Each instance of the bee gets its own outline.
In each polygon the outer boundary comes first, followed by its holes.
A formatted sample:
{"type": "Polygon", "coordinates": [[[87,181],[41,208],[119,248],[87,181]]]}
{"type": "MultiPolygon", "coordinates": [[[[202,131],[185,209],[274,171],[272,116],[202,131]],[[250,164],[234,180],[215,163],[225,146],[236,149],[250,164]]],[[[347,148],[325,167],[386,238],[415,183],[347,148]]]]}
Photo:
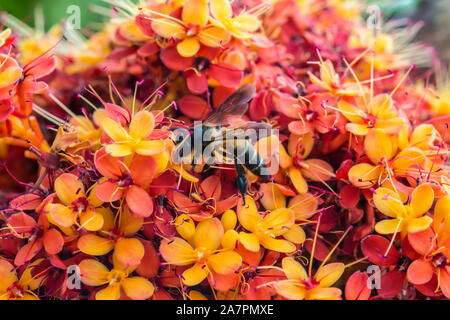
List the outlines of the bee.
{"type": "Polygon", "coordinates": [[[203,164],[203,173],[213,165],[218,164],[234,164],[237,174],[237,187],[245,202],[245,195],[248,190],[248,182],[246,178],[246,169],[262,179],[270,179],[267,167],[262,158],[253,145],[259,139],[266,135],[271,133],[271,124],[265,123],[242,121],[242,116],[247,112],[249,103],[255,92],[255,87],[249,83],[241,87],[230,96],[201,123],[194,123],[192,130],[182,129],[176,129],[174,141],[175,147],[172,154],[173,160],[178,163],[190,163],[192,171],[197,164],[203,164]]]}

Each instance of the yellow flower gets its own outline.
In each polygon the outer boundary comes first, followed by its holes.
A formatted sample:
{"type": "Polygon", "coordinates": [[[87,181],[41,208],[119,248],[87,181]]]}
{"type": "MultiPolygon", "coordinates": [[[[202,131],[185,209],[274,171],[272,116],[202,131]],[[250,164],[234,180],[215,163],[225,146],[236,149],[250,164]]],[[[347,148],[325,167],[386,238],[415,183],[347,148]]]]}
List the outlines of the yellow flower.
{"type": "Polygon", "coordinates": [[[262,23],[257,15],[262,13],[267,9],[267,5],[265,4],[258,6],[247,12],[244,10],[235,17],[232,17],[233,14],[230,2],[227,0],[210,0],[210,4],[212,15],[211,20],[214,25],[227,30],[236,38],[245,40],[251,38],[252,34],[260,28],[262,23]]]}
{"type": "Polygon", "coordinates": [[[248,250],[254,252],[258,252],[261,245],[267,249],[279,252],[291,253],[297,249],[294,244],[300,244],[304,242],[306,237],[304,232],[301,227],[295,224],[295,214],[294,210],[286,208],[279,208],[274,210],[266,215],[259,214],[255,202],[250,196],[246,196],[246,205],[243,205],[242,199],[237,208],[238,219],[241,226],[249,232],[242,231],[238,235],[239,242],[248,250]],[[286,240],[276,238],[282,235],[286,240]]]}
{"type": "Polygon", "coordinates": [[[108,284],[106,287],[98,291],[95,296],[97,300],[119,300],[122,292],[129,298],[133,300],[145,300],[151,297],[154,291],[154,285],[144,277],[128,277],[136,268],[127,268],[122,266],[118,266],[114,260],[114,270],[109,270],[101,263],[93,259],[86,259],[80,262],[79,266],[81,274],[81,281],[88,286],[100,286],[108,284]]]}
{"type": "Polygon", "coordinates": [[[300,263],[290,257],[287,257],[282,260],[282,268],[285,274],[288,279],[275,282],[274,287],[277,293],[288,299],[295,300],[341,300],[341,289],[330,287],[332,285],[341,277],[345,269],[345,265],[342,263],[332,263],[319,267],[319,268],[313,278],[309,277],[306,271],[300,263]]]}
{"type": "Polygon", "coordinates": [[[311,82],[320,87],[337,96],[355,96],[360,94],[359,89],[356,83],[351,82],[345,83],[341,83],[341,80],[339,76],[336,72],[332,63],[330,60],[323,61],[319,55],[320,61],[318,63],[320,67],[320,78],[319,78],[310,72],[308,72],[309,77],[311,82]]]}
{"type": "Polygon", "coordinates": [[[177,50],[180,55],[184,57],[190,57],[195,55],[200,48],[200,43],[206,46],[213,47],[219,47],[224,45],[229,41],[230,37],[229,32],[222,28],[212,25],[207,24],[209,19],[208,0],[188,0],[184,5],[182,12],[182,20],[153,11],[148,10],[151,14],[159,17],[152,20],[152,28],[156,34],[166,39],[182,40],[177,45],[177,50]]]}
{"type": "Polygon", "coordinates": [[[0,259],[0,300],[40,300],[33,291],[44,285],[46,281],[45,274],[43,273],[48,270],[43,270],[44,272],[34,272],[35,274],[31,272],[37,270],[36,266],[44,260],[42,259],[38,259],[32,263],[23,271],[22,275],[18,279],[16,268],[6,260],[0,259]]]}
{"type": "Polygon", "coordinates": [[[55,45],[60,39],[63,33],[62,27],[58,25],[54,25],[46,34],[42,34],[38,31],[34,31],[30,36],[22,38],[18,44],[18,49],[21,54],[19,59],[21,64],[24,65],[30,62],[34,59],[40,56],[55,45]]]}
{"type": "Polygon", "coordinates": [[[288,148],[289,154],[281,143],[279,146],[279,156],[280,168],[286,172],[290,179],[294,187],[299,194],[305,194],[308,190],[308,186],[306,178],[315,181],[319,181],[323,183],[327,180],[334,176],[333,169],[326,161],[319,159],[306,159],[312,151],[314,143],[312,133],[308,133],[302,136],[290,135],[288,148]]]}
{"type": "Polygon", "coordinates": [[[115,142],[106,146],[106,152],[115,157],[124,157],[135,153],[146,156],[150,156],[162,153],[165,149],[165,143],[160,140],[151,140],[147,137],[152,133],[155,124],[154,117],[149,111],[140,111],[133,116],[128,131],[119,123],[109,118],[103,119],[103,128],[108,135],[113,141],[115,142]]]}
{"type": "Polygon", "coordinates": [[[429,184],[424,184],[415,188],[412,193],[410,203],[404,204],[399,194],[393,190],[383,187],[376,190],[373,198],[376,208],[384,214],[392,218],[378,222],[375,226],[375,230],[381,234],[392,234],[400,232],[403,238],[409,233],[413,233],[426,230],[430,226],[433,220],[430,216],[424,215],[432,206],[434,199],[434,192],[432,188],[429,184]]]}
{"type": "Polygon", "coordinates": [[[396,134],[405,124],[405,119],[399,118],[392,99],[388,94],[379,94],[373,98],[372,102],[363,108],[361,108],[359,104],[355,106],[343,100],[339,101],[338,106],[340,111],[345,118],[351,122],[346,124],[346,130],[356,135],[366,135],[371,128],[378,128],[389,134],[396,134]]]}
{"type": "Polygon", "coordinates": [[[191,265],[191,267],[183,272],[182,276],[184,285],[193,286],[200,283],[213,272],[223,275],[230,274],[238,270],[242,263],[242,259],[240,255],[231,249],[234,249],[227,244],[220,249],[221,244],[225,244],[224,229],[220,221],[216,218],[211,219],[200,222],[196,226],[191,218],[186,215],[180,215],[176,221],[178,233],[184,238],[176,237],[163,240],[160,247],[160,251],[163,258],[170,264],[178,266],[187,266],[191,265]]]}
{"type": "Polygon", "coordinates": [[[374,164],[366,163],[359,163],[355,165],[350,169],[348,174],[350,182],[355,186],[361,188],[369,188],[377,184],[382,185],[387,179],[392,183],[396,177],[406,178],[409,177],[420,177],[422,168],[426,162],[426,156],[422,150],[413,146],[409,146],[398,152],[398,138],[387,135],[382,129],[371,129],[366,136],[364,142],[364,150],[368,158],[374,164]]]}
{"type": "Polygon", "coordinates": [[[103,122],[103,121],[107,116],[105,109],[97,109],[93,115],[93,121],[84,116],[78,116],[71,118],[70,122],[75,128],[77,132],[78,139],[82,141],[89,141],[91,147],[94,151],[98,149],[101,145],[100,140],[102,132],[100,126],[103,122]]]}

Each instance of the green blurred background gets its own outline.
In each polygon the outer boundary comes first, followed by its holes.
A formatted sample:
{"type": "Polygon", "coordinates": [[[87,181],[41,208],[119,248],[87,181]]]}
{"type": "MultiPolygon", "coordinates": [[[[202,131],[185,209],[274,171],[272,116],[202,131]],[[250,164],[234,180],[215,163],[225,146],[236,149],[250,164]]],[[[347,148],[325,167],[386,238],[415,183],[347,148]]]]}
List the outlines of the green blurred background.
{"type": "Polygon", "coordinates": [[[90,11],[88,7],[94,4],[101,5],[106,7],[108,5],[101,0],[0,0],[0,10],[4,11],[13,15],[33,27],[34,21],[34,8],[38,5],[42,5],[45,18],[46,27],[48,28],[57,23],[58,23],[69,15],[65,12],[70,5],[80,5],[82,25],[85,28],[88,22],[99,22],[101,19],[99,15],[90,11]]]}
{"type": "MultiPolygon", "coordinates": [[[[87,22],[96,22],[100,20],[99,16],[88,9],[90,5],[97,4],[107,6],[107,4],[101,0],[0,0],[0,10],[2,10],[12,14],[23,21],[32,24],[33,18],[33,10],[39,3],[43,7],[45,15],[47,28],[63,19],[66,15],[65,13],[68,6],[73,5],[79,5],[82,13],[82,23],[85,28],[87,22]]],[[[366,2],[379,4],[384,12],[389,15],[402,13],[413,12],[417,4],[420,0],[369,0],[366,2]]]]}
{"type": "MultiPolygon", "coordinates": [[[[418,39],[433,45],[437,48],[444,61],[450,61],[450,0],[365,0],[370,4],[378,4],[383,11],[385,18],[398,17],[410,17],[415,21],[421,20],[425,22],[425,26],[418,35],[418,39]]],[[[0,0],[0,11],[5,11],[12,14],[26,23],[32,26],[34,25],[33,11],[36,6],[41,5],[44,11],[45,23],[47,28],[67,17],[66,9],[71,5],[79,5],[81,9],[81,17],[82,27],[89,27],[91,23],[101,22],[102,17],[88,9],[93,5],[101,5],[107,8],[108,4],[101,0],[0,0]]]]}

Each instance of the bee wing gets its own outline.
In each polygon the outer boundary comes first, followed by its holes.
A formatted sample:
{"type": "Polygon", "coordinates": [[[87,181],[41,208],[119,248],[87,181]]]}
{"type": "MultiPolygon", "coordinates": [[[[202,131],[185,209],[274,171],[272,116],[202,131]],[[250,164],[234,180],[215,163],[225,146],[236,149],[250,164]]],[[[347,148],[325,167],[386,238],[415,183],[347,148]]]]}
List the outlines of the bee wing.
{"type": "Polygon", "coordinates": [[[204,122],[209,125],[215,125],[228,124],[232,119],[234,117],[242,116],[247,112],[248,108],[248,102],[252,99],[255,92],[255,88],[252,84],[247,84],[242,86],[225,100],[217,109],[213,110],[209,116],[204,122]]]}
{"type": "Polygon", "coordinates": [[[261,122],[246,122],[244,121],[237,124],[225,127],[222,127],[222,133],[223,139],[228,139],[249,140],[254,145],[258,140],[276,133],[270,124],[261,122]]]}

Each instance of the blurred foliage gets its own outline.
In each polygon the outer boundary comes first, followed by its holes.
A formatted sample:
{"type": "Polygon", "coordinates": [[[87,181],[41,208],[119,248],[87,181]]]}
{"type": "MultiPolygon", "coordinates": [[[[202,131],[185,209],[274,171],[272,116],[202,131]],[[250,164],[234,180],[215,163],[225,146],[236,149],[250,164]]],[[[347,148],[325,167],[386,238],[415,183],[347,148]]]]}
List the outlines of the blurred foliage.
{"type": "Polygon", "coordinates": [[[379,5],[383,12],[388,15],[406,15],[414,13],[417,7],[421,0],[365,0],[370,4],[374,4],[379,5]]]}
{"type": "Polygon", "coordinates": [[[23,21],[31,26],[34,26],[34,10],[36,6],[41,5],[44,13],[46,26],[47,29],[53,25],[58,23],[70,15],[66,12],[68,7],[71,5],[76,5],[80,6],[81,12],[81,19],[82,27],[86,27],[88,23],[101,21],[101,17],[97,14],[90,11],[88,6],[95,4],[107,7],[107,4],[101,0],[0,0],[0,10],[11,14],[23,21]]]}
{"type": "MultiPolygon", "coordinates": [[[[106,7],[108,5],[101,0],[0,0],[0,10],[5,11],[15,16],[28,24],[33,25],[33,15],[34,9],[37,5],[41,5],[44,11],[46,26],[48,28],[67,17],[66,9],[71,5],[79,5],[81,9],[81,13],[82,27],[86,27],[88,23],[95,22],[99,22],[102,18],[97,14],[88,9],[92,5],[101,5],[106,7]]],[[[421,0],[366,0],[367,3],[379,5],[383,12],[389,16],[394,15],[412,14],[421,0]]]]}

